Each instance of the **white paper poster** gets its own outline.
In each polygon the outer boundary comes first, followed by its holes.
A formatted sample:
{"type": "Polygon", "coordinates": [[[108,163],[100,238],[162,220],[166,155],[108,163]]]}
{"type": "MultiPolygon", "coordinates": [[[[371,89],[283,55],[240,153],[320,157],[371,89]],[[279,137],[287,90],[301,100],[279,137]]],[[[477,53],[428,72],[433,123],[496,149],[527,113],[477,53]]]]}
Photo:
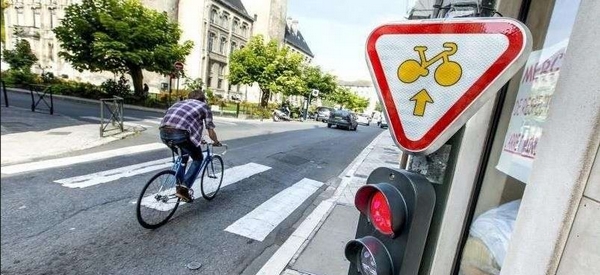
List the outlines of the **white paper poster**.
{"type": "Polygon", "coordinates": [[[564,56],[568,43],[568,39],[549,47],[538,51],[532,52],[526,65],[520,82],[520,86],[503,145],[503,149],[496,168],[501,171],[527,184],[533,162],[536,156],[536,149],[543,132],[543,126],[546,119],[564,56]]]}

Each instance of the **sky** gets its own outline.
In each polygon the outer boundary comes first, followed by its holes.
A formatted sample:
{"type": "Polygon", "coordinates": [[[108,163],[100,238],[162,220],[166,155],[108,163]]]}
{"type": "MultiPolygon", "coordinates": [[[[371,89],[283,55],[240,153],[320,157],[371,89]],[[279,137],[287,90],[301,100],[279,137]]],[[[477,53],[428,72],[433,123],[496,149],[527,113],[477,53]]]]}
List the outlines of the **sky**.
{"type": "Polygon", "coordinates": [[[380,24],[392,21],[405,20],[407,1],[414,2],[414,0],[379,0],[375,1],[357,0],[288,0],[288,16],[299,21],[298,28],[304,37],[315,57],[312,62],[326,71],[338,76],[338,79],[350,81],[355,80],[371,80],[365,58],[365,46],[366,40],[371,31],[380,24]]]}

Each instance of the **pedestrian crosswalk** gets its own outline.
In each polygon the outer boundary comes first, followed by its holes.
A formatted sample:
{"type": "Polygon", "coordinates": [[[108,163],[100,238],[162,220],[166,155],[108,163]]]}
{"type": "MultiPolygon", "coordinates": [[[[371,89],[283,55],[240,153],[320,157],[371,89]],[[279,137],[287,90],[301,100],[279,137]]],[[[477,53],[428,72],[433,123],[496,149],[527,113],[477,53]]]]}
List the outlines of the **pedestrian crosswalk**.
{"type": "MultiPolygon", "coordinates": [[[[241,213],[238,220],[223,228],[223,232],[254,240],[263,241],[288,217],[297,210],[325,184],[319,181],[304,178],[294,183],[289,181],[290,186],[269,198],[256,194],[265,201],[260,203],[253,209],[248,209],[248,213],[241,213]]],[[[92,187],[102,188],[103,184],[115,184],[137,182],[140,188],[136,192],[141,192],[141,187],[152,175],[160,170],[169,169],[172,165],[172,158],[161,158],[156,160],[142,162],[126,166],[53,180],[59,186],[69,189],[87,190],[92,187]]],[[[236,184],[243,184],[245,180],[273,169],[273,167],[253,162],[249,162],[225,169],[221,188],[236,184]]],[[[156,203],[155,196],[148,196],[140,202],[143,206],[161,211],[168,211],[174,208],[175,204],[156,203]]],[[[195,194],[200,194],[200,179],[197,179],[192,188],[195,194]]],[[[125,204],[134,206],[137,202],[137,193],[125,204]]],[[[160,192],[168,192],[172,194],[174,190],[164,190],[160,192]]],[[[268,183],[273,181],[265,181],[268,183]]]]}

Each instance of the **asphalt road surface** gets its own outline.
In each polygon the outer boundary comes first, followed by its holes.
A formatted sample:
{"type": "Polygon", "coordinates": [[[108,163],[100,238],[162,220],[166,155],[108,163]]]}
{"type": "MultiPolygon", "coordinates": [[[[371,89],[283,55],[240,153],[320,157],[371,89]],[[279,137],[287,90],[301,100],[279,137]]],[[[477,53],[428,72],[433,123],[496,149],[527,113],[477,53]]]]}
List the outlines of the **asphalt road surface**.
{"type": "MultiPolygon", "coordinates": [[[[222,188],[214,200],[208,201],[199,198],[192,203],[181,205],[171,220],[161,228],[154,230],[143,229],[135,218],[135,203],[144,184],[156,173],[164,168],[140,172],[138,168],[151,166],[151,162],[171,157],[171,153],[166,148],[46,169],[23,171],[17,174],[1,175],[1,274],[254,274],[294,230],[294,226],[326,188],[339,182],[338,176],[352,161],[382,130],[374,126],[359,126],[357,131],[329,129],[322,123],[309,122],[259,123],[240,121],[216,121],[221,139],[230,146],[224,158],[226,170],[224,177],[237,178],[234,182],[222,188]],[[272,224],[263,224],[250,221],[259,213],[274,212],[272,224]],[[300,201],[299,205],[284,213],[287,204],[300,201]],[[186,267],[189,263],[202,265],[198,270],[191,270],[186,267]],[[267,232],[263,239],[253,235],[258,232],[267,232]],[[82,183],[75,179],[80,176],[89,176],[82,183]],[[226,230],[235,224],[239,230],[226,230]]],[[[72,155],[79,155],[121,148],[125,151],[131,146],[158,142],[156,128],[149,128],[144,134],[72,155]]],[[[76,118],[97,115],[98,108],[84,104],[55,100],[56,112],[76,118]]],[[[140,120],[159,119],[161,114],[128,110],[130,116],[140,120]]],[[[13,95],[11,105],[27,104],[26,98],[19,100],[13,95]]]]}

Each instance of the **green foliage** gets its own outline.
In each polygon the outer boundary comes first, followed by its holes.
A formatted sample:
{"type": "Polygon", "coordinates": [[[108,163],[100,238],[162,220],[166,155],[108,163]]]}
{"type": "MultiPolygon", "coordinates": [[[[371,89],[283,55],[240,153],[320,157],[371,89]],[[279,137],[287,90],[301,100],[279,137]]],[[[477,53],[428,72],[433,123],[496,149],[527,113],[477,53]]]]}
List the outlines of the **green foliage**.
{"type": "Polygon", "coordinates": [[[73,81],[66,81],[51,85],[50,88],[54,94],[58,94],[65,95],[74,96],[92,99],[98,99],[103,98],[107,96],[100,87],[89,83],[85,83],[73,81]]]}
{"type": "Polygon", "coordinates": [[[113,79],[109,79],[102,83],[99,87],[109,96],[116,96],[124,98],[131,96],[131,88],[128,79],[122,76],[117,80],[113,79]]]}
{"type": "Polygon", "coordinates": [[[324,98],[333,93],[337,88],[337,84],[336,77],[328,73],[325,73],[321,71],[320,67],[316,66],[304,65],[302,68],[302,72],[301,77],[305,84],[306,88],[307,89],[296,95],[301,95],[307,97],[309,93],[311,93],[313,89],[319,90],[319,97],[324,98]]]}
{"type": "Polygon", "coordinates": [[[3,50],[2,54],[5,62],[9,64],[11,70],[19,70],[27,72],[30,72],[31,68],[38,60],[38,59],[32,51],[30,45],[28,41],[23,39],[17,41],[14,50],[3,50]]]}
{"type": "Polygon", "coordinates": [[[286,47],[281,47],[275,40],[265,43],[262,35],[258,35],[251,38],[249,42],[243,48],[236,51],[230,56],[230,65],[229,79],[232,85],[244,84],[250,85],[256,82],[262,91],[261,106],[267,107],[271,93],[280,93],[289,94],[293,91],[306,89],[303,82],[300,77],[300,65],[302,62],[302,57],[298,54],[290,53],[286,47]]]}
{"type": "Polygon", "coordinates": [[[346,108],[353,111],[360,112],[364,111],[369,104],[369,100],[366,98],[360,97],[354,94],[349,88],[345,87],[338,87],[333,93],[329,95],[328,100],[340,105],[340,109],[346,108]]]}
{"type": "Polygon", "coordinates": [[[196,78],[194,79],[190,78],[186,78],[185,87],[186,89],[191,91],[196,90],[202,89],[203,83],[203,82],[202,78],[196,78]]]}
{"type": "Polygon", "coordinates": [[[5,27],[4,11],[9,5],[8,0],[0,0],[0,40],[3,44],[6,40],[5,27]]]}
{"type": "Polygon", "coordinates": [[[28,84],[37,84],[42,83],[42,79],[38,76],[34,74],[29,71],[15,70],[11,69],[2,72],[1,78],[6,84],[11,85],[16,85],[18,86],[28,84]]]}
{"type": "Polygon", "coordinates": [[[377,102],[375,107],[375,111],[381,112],[383,111],[382,104],[379,102],[377,102]]]}
{"type": "Polygon", "coordinates": [[[191,40],[179,45],[181,31],[177,23],[172,22],[166,14],[144,7],[139,0],[84,0],[79,3],[68,5],[60,25],[53,30],[63,50],[58,54],[78,70],[101,71],[109,71],[115,73],[130,73],[136,94],[141,95],[143,91],[143,80],[142,69],[163,74],[170,73],[174,62],[185,58],[190,52],[193,46],[191,40]]]}

